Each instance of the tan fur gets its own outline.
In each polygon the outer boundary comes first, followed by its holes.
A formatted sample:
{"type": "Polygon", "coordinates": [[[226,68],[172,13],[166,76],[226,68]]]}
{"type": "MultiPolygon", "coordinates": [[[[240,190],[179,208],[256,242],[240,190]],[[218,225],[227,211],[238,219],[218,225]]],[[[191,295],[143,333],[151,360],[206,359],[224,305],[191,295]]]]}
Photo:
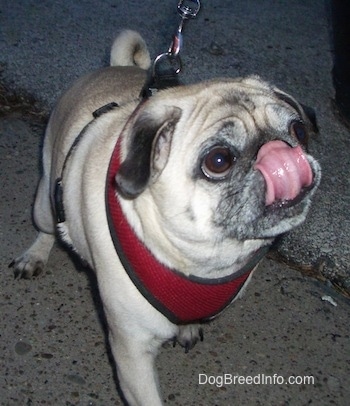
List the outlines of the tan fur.
{"type": "Polygon", "coordinates": [[[110,61],[110,66],[132,66],[134,65],[146,70],[150,67],[151,61],[149,53],[145,42],[141,36],[137,32],[130,30],[125,30],[116,38],[112,46],[110,61]]]}

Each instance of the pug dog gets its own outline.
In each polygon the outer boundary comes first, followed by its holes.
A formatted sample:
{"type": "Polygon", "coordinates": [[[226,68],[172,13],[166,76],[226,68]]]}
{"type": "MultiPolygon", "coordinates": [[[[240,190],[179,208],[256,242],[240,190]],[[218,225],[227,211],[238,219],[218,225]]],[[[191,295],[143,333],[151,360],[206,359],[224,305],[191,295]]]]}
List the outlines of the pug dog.
{"type": "Polygon", "coordinates": [[[151,61],[145,42],[137,32],[125,31],[118,36],[111,50],[111,66],[89,74],[78,80],[60,99],[52,113],[47,127],[43,148],[43,172],[36,194],[33,217],[39,233],[33,245],[12,263],[16,277],[30,278],[42,272],[56,237],[78,254],[96,272],[100,292],[109,328],[109,342],[115,359],[119,383],[128,405],[162,405],[154,363],[158,349],[165,341],[175,339],[188,350],[202,337],[202,325],[216,316],[242,293],[258,263],[275,238],[301,224],[305,219],[313,195],[320,181],[320,165],[306,150],[307,138],[317,130],[314,116],[292,97],[255,76],[244,78],[211,80],[197,84],[167,88],[140,100],[140,95],[151,61]]]}

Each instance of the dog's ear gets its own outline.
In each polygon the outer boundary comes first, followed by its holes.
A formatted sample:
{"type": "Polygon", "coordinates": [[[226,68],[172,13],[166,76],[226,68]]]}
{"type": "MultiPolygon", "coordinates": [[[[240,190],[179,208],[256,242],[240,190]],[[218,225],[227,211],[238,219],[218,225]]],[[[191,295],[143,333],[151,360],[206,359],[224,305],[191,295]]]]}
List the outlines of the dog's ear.
{"type": "MultiPolygon", "coordinates": [[[[305,123],[309,129],[309,133],[312,135],[318,134],[319,131],[317,123],[316,114],[314,109],[310,107],[298,102],[289,95],[279,90],[275,90],[275,95],[281,100],[287,103],[295,109],[299,114],[299,115],[305,119],[305,123]]],[[[310,138],[308,134],[307,135],[306,139],[302,142],[306,151],[308,151],[309,141],[310,138]]]]}
{"type": "Polygon", "coordinates": [[[304,105],[305,104],[299,103],[303,110],[306,116],[309,120],[312,126],[312,129],[315,134],[319,132],[319,128],[318,127],[316,113],[314,109],[312,107],[304,105]]]}
{"type": "Polygon", "coordinates": [[[164,107],[161,108],[162,112],[156,116],[149,113],[146,109],[140,112],[131,130],[128,153],[119,170],[115,178],[118,191],[125,197],[131,199],[136,197],[142,193],[147,186],[151,177],[154,179],[159,175],[167,162],[171,146],[172,136],[176,125],[181,115],[181,109],[177,107],[164,107]]]}
{"type": "Polygon", "coordinates": [[[317,133],[319,132],[318,128],[315,110],[311,107],[310,107],[298,102],[293,98],[289,95],[279,90],[275,90],[275,95],[281,100],[287,103],[295,109],[301,116],[305,116],[309,121],[311,128],[312,132],[317,133]]]}

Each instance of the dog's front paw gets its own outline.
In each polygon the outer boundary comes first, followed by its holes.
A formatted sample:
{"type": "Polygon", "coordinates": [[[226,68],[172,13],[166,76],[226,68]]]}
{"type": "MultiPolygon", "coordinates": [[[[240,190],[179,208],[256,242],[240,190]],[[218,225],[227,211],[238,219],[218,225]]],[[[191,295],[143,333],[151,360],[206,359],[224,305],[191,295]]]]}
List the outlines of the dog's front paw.
{"type": "Polygon", "coordinates": [[[13,260],[9,265],[9,267],[14,268],[14,275],[16,279],[24,278],[25,279],[30,279],[41,274],[42,274],[49,257],[50,252],[55,240],[55,236],[52,234],[48,234],[40,232],[31,247],[20,256],[13,260]]]}
{"type": "Polygon", "coordinates": [[[17,280],[21,278],[26,279],[30,279],[39,275],[42,274],[45,266],[45,264],[41,258],[27,251],[21,256],[14,259],[9,265],[9,267],[14,269],[14,275],[17,280]]]}
{"type": "Polygon", "coordinates": [[[177,341],[181,346],[185,348],[185,353],[188,353],[190,349],[192,349],[198,341],[198,340],[203,341],[203,329],[197,325],[187,325],[185,326],[181,326],[180,325],[178,334],[174,340],[174,345],[175,345],[177,341]]]}

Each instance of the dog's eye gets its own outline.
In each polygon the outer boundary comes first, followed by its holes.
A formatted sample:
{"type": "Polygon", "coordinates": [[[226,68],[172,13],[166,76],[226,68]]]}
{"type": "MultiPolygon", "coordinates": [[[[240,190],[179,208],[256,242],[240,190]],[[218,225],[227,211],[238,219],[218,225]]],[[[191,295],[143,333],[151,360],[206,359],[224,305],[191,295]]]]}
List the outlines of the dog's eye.
{"type": "Polygon", "coordinates": [[[236,158],[232,154],[228,147],[216,146],[209,151],[204,158],[201,167],[203,174],[207,177],[211,179],[221,179],[225,177],[230,171],[234,163],[236,158]]]}
{"type": "Polygon", "coordinates": [[[308,134],[304,124],[302,122],[298,121],[293,121],[290,126],[290,131],[292,136],[297,139],[299,143],[305,146],[307,146],[308,142],[308,134]]]}

